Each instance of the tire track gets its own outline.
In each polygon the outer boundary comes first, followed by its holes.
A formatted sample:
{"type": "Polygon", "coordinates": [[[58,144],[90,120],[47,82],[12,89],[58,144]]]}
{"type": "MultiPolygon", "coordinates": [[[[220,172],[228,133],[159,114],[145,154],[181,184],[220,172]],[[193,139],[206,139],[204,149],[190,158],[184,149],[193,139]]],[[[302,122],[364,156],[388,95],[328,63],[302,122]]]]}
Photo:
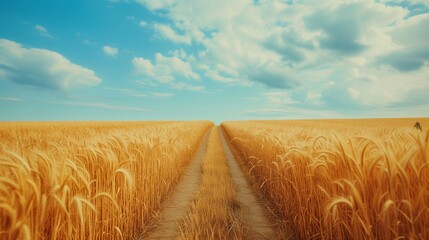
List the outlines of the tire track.
{"type": "Polygon", "coordinates": [[[155,228],[140,238],[140,240],[153,239],[175,239],[180,233],[178,222],[185,216],[201,180],[201,171],[202,161],[206,153],[209,135],[213,128],[213,126],[205,135],[201,143],[190,164],[184,172],[179,182],[168,199],[163,203],[163,207],[160,214],[160,217],[155,228]]]}
{"type": "Polygon", "coordinates": [[[211,132],[206,155],[203,161],[202,170],[203,173],[201,183],[197,191],[190,209],[181,226],[182,233],[179,240],[198,239],[210,240],[225,239],[245,239],[245,233],[241,219],[240,205],[237,201],[236,194],[226,157],[225,156],[218,127],[217,125],[211,132]]]}
{"type": "Polygon", "coordinates": [[[230,172],[235,189],[237,194],[237,199],[241,205],[242,217],[245,224],[247,228],[247,239],[277,239],[278,236],[275,231],[272,224],[264,213],[264,209],[258,201],[253,193],[251,188],[233,155],[228,145],[222,130],[223,129],[219,128],[222,143],[224,150],[225,156],[227,160],[229,166],[230,172]]]}

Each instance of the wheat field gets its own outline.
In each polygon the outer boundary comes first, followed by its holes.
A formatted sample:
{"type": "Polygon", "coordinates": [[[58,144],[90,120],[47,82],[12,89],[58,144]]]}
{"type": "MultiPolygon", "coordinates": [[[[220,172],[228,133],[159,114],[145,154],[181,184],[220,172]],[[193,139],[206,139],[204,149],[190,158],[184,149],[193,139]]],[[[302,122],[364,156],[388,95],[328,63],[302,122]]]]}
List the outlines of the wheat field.
{"type": "Polygon", "coordinates": [[[373,119],[366,120],[235,121],[222,123],[220,127],[213,127],[213,123],[208,121],[174,122],[84,122],[0,123],[0,239],[139,239],[198,239],[429,239],[429,119],[373,119]],[[412,127],[417,120],[423,126],[421,130],[412,127]]]}
{"type": "Polygon", "coordinates": [[[254,187],[269,203],[279,219],[291,228],[296,239],[429,239],[429,142],[428,119],[420,119],[424,126],[422,131],[413,128],[416,119],[379,119],[375,120],[335,120],[313,121],[259,121],[225,122],[222,125],[238,160],[254,187]]]}
{"type": "Polygon", "coordinates": [[[0,123],[0,239],[133,239],[147,228],[147,224],[159,207],[161,202],[172,189],[197,148],[202,137],[213,123],[206,121],[197,122],[134,122],[112,123],[93,122],[79,123],[0,123]]]}

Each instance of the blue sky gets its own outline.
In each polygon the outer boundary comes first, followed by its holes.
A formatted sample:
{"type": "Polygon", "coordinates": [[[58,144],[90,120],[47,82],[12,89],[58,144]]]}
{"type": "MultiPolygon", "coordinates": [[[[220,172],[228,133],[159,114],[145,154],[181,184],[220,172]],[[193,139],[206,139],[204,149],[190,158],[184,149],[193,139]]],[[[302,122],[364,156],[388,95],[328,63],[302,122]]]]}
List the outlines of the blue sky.
{"type": "Polygon", "coordinates": [[[265,0],[95,0],[33,1],[0,1],[0,121],[69,120],[180,120],[207,119],[217,122],[240,119],[362,118],[367,117],[414,117],[429,116],[429,2],[422,0],[299,1],[265,0]]]}

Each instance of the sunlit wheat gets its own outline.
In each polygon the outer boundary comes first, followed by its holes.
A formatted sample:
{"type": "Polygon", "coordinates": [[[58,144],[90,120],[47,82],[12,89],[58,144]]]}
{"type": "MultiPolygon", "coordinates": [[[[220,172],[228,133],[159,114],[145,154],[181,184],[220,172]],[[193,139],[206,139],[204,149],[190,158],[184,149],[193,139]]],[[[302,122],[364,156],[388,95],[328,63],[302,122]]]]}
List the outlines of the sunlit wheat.
{"type": "Polygon", "coordinates": [[[327,239],[429,239],[429,130],[423,126],[421,131],[413,128],[413,119],[379,120],[319,121],[281,121],[227,122],[222,124],[238,157],[252,182],[256,185],[277,210],[279,217],[289,222],[298,239],[320,238],[327,239]]]}
{"type": "Polygon", "coordinates": [[[146,230],[146,223],[159,208],[161,203],[178,181],[182,170],[186,167],[204,134],[213,123],[201,121],[199,122],[141,123],[136,122],[108,123],[1,123],[0,129],[0,239],[133,239],[146,230]]]}

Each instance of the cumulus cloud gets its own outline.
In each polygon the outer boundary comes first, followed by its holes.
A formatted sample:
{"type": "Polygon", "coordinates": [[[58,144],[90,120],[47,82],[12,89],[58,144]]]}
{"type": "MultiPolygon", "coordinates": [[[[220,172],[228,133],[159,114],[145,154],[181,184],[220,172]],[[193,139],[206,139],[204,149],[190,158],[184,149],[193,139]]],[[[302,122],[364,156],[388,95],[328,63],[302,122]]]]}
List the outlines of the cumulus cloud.
{"type": "Polygon", "coordinates": [[[199,79],[200,77],[197,73],[193,71],[190,63],[183,60],[175,56],[171,57],[167,57],[162,55],[160,52],[155,55],[155,62],[153,63],[149,60],[142,57],[137,57],[132,60],[133,65],[137,74],[145,75],[153,78],[157,80],[162,83],[173,82],[175,78],[180,77],[188,79],[199,79]]]}
{"type": "Polygon", "coordinates": [[[94,71],[75,64],[57,52],[50,51],[45,49],[31,48],[24,47],[18,43],[4,39],[0,39],[0,77],[18,84],[31,85],[45,88],[66,90],[77,87],[96,86],[102,81],[94,72],[94,71]]]}
{"type": "Polygon", "coordinates": [[[270,38],[272,39],[267,39],[265,46],[269,49],[273,50],[274,51],[282,56],[285,63],[292,63],[290,64],[301,62],[305,60],[305,56],[304,51],[291,44],[287,43],[281,38],[270,38]]]}
{"type": "Polygon", "coordinates": [[[342,53],[353,54],[359,53],[364,50],[366,46],[358,42],[358,38],[360,33],[359,22],[361,19],[356,19],[356,8],[352,5],[341,6],[344,9],[337,9],[333,11],[319,11],[309,17],[306,21],[307,27],[311,30],[321,30],[322,32],[319,42],[321,47],[338,51],[342,53]]]}
{"type": "Polygon", "coordinates": [[[429,14],[422,14],[424,15],[415,16],[402,21],[400,26],[390,31],[391,36],[393,37],[398,45],[397,49],[379,57],[380,62],[391,66],[400,71],[404,71],[405,72],[419,70],[425,65],[429,65],[429,41],[427,41],[427,37],[425,31],[422,29],[429,29],[429,14]]]}
{"type": "Polygon", "coordinates": [[[258,69],[249,69],[247,75],[249,79],[266,85],[267,86],[275,88],[290,89],[294,88],[299,85],[299,82],[291,76],[285,71],[281,68],[274,69],[269,67],[264,67],[266,68],[258,69]]]}
{"type": "Polygon", "coordinates": [[[191,44],[191,38],[188,36],[179,34],[168,25],[164,24],[154,24],[154,27],[155,31],[159,33],[162,38],[169,40],[176,43],[191,44]]]}
{"type": "MultiPolygon", "coordinates": [[[[269,88],[275,88],[290,92],[280,102],[306,108],[346,109],[353,108],[357,109],[392,106],[399,103],[411,105],[417,101],[416,96],[422,96],[421,92],[429,91],[429,47],[425,29],[429,29],[429,9],[419,0],[395,0],[395,4],[372,0],[356,1],[283,1],[279,0],[265,1],[237,0],[239,1],[215,0],[200,1],[196,0],[170,0],[162,1],[140,0],[140,4],[165,17],[167,21],[155,27],[156,34],[174,43],[197,45],[199,49],[194,61],[189,62],[195,73],[217,82],[246,85],[261,84],[269,88]],[[408,5],[420,4],[418,10],[408,5]],[[217,17],[221,11],[222,18],[217,17]]],[[[141,71],[164,82],[172,81],[171,74],[159,74],[157,63],[144,59],[140,59],[141,71]]],[[[418,97],[419,101],[429,104],[429,100],[418,97]]]]}
{"type": "Polygon", "coordinates": [[[181,90],[198,91],[204,90],[204,87],[200,86],[195,86],[191,84],[185,83],[184,84],[183,80],[190,80],[199,81],[200,75],[192,70],[191,63],[176,56],[167,57],[159,53],[155,53],[155,59],[153,63],[149,60],[142,57],[137,57],[133,58],[132,63],[134,67],[134,70],[137,75],[146,77],[148,81],[153,81],[170,86],[170,87],[181,90]]]}
{"type": "Polygon", "coordinates": [[[106,45],[105,47],[104,45],[102,49],[103,51],[107,56],[116,57],[119,51],[117,50],[119,49],[109,46],[106,45]]]}
{"type": "Polygon", "coordinates": [[[135,57],[132,61],[132,63],[134,67],[136,73],[140,75],[155,76],[155,72],[154,65],[152,64],[150,60],[145,59],[142,57],[135,57]]]}

